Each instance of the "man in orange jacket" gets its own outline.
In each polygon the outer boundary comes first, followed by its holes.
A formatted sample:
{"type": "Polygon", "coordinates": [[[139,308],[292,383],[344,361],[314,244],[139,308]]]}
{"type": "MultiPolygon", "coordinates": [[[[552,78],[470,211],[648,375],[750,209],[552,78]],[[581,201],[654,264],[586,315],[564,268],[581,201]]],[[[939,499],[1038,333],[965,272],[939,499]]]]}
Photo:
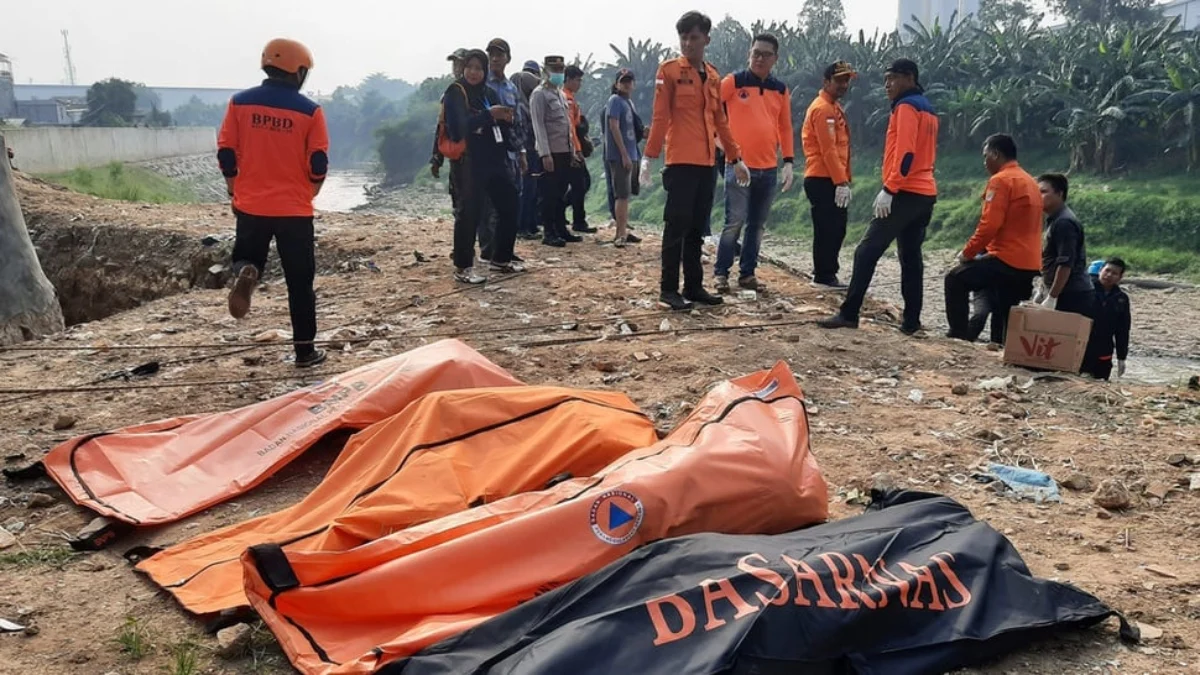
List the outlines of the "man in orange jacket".
{"type": "Polygon", "coordinates": [[[750,171],[741,158],[741,150],[731,132],[726,114],[721,104],[718,70],[704,60],[704,52],[710,41],[711,18],[692,10],[683,15],[676,24],[682,57],[661,64],[657,72],[653,119],[640,171],[642,185],[650,186],[650,159],[658,157],[666,144],[667,154],[663,182],[667,195],[664,217],[660,306],[679,311],[691,310],[693,304],[720,305],[724,299],[703,289],[702,243],[707,215],[711,212],[714,194],[715,140],[719,135],[728,162],[733,165],[736,182],[744,188],[750,184],[750,171]],[[684,270],[683,295],[679,291],[679,274],[681,262],[684,270]]]}
{"type": "Polygon", "coordinates": [[[1009,309],[1032,295],[1032,280],[1040,274],[1042,261],[1041,241],[1042,197],[1039,185],[1017,162],[1017,146],[1009,135],[994,134],[985,141],[983,148],[984,164],[990,176],[983,198],[982,214],[976,230],[959,256],[959,264],[945,276],[945,304],[949,330],[947,337],[974,342],[983,322],[968,326],[969,296],[971,292],[987,292],[992,309],[992,340],[1004,342],[1009,309]]]}
{"type": "Polygon", "coordinates": [[[838,279],[839,263],[838,258],[846,233],[851,195],[850,141],[849,128],[840,100],[848,92],[851,80],[857,77],[856,71],[844,60],[828,65],[823,74],[823,88],[808,108],[802,130],[802,143],[806,161],[804,189],[811,206],[813,225],[813,286],[845,290],[845,285],[838,279]]]}
{"type": "Polygon", "coordinates": [[[741,148],[750,172],[750,186],[741,187],[731,166],[725,172],[725,225],[720,238],[715,266],[716,290],[723,294],[730,290],[729,274],[736,256],[739,263],[738,287],[758,291],[759,285],[755,275],[763,230],[775,198],[777,183],[782,183],[781,191],[789,191],[793,184],[794,138],[791,115],[791,93],[787,85],[771,74],[779,54],[779,41],[772,35],[764,33],[754,37],[751,44],[748,69],[727,75],[721,82],[721,101],[728,117],[730,127],[741,148]],[[744,238],[739,252],[738,240],[744,232],[744,238]],[[778,169],[781,154],[783,163],[782,173],[778,169]]]}
{"type": "Polygon", "coordinates": [[[274,39],[265,46],[260,63],[268,78],[259,86],[237,93],[231,99],[218,138],[218,161],[232,199],[237,222],[233,259],[235,283],[228,297],[229,312],[236,318],[243,318],[250,310],[251,296],[266,265],[271,239],[275,239],[286,282],[297,367],[311,367],[322,363],[327,355],[312,344],[316,334],[314,223],[313,201],[327,176],[329,142],[324,114],[320,106],[299,92],[314,62],[310,50],[295,40],[274,39]]]}
{"type": "Polygon", "coordinates": [[[896,240],[901,269],[901,289],[905,304],[901,331],[910,336],[921,329],[924,266],[921,248],[938,193],[934,174],[939,124],[937,115],[919,83],[918,65],[909,59],[897,59],[885,72],[885,89],[892,106],[887,132],[882,170],[883,185],[874,202],[874,218],[855,252],[853,273],[846,298],[838,314],[817,323],[824,328],[858,328],[860,310],[879,260],[892,242],[896,240]]]}

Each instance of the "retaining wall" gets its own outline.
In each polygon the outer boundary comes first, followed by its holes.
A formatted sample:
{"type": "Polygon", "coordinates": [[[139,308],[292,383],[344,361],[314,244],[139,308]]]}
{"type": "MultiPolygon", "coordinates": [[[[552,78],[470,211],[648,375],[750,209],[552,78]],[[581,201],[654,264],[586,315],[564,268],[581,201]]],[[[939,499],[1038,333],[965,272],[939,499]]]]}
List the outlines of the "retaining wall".
{"type": "Polygon", "coordinates": [[[188,127],[161,129],[139,128],[65,127],[33,128],[7,129],[1,132],[7,145],[15,152],[15,164],[20,170],[30,173],[51,173],[69,171],[76,168],[101,166],[114,161],[133,162],[216,152],[216,129],[204,127],[188,127]]]}

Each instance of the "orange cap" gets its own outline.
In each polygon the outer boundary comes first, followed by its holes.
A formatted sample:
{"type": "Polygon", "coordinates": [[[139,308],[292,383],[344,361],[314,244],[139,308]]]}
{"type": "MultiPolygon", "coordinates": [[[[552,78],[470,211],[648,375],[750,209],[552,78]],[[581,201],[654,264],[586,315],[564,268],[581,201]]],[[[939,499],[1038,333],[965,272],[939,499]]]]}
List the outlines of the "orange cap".
{"type": "Polygon", "coordinates": [[[311,70],[313,66],[313,58],[309,49],[301,43],[294,40],[283,38],[277,38],[270,41],[263,50],[261,61],[261,68],[271,66],[292,74],[298,73],[300,69],[311,70]]]}

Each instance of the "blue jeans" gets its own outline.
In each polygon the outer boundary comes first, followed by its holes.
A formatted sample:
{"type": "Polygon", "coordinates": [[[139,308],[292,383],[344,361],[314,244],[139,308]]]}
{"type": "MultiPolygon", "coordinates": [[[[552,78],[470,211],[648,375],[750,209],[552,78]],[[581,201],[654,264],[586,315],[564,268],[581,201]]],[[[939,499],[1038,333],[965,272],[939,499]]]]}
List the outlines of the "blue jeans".
{"type": "Polygon", "coordinates": [[[737,184],[734,167],[727,167],[725,177],[725,225],[720,238],[715,267],[716,276],[728,276],[736,256],[739,260],[740,279],[754,276],[757,265],[763,230],[775,198],[778,177],[776,169],[760,170],[750,170],[751,182],[748,187],[742,187],[737,184]],[[737,241],[745,232],[739,254],[737,241]]]}

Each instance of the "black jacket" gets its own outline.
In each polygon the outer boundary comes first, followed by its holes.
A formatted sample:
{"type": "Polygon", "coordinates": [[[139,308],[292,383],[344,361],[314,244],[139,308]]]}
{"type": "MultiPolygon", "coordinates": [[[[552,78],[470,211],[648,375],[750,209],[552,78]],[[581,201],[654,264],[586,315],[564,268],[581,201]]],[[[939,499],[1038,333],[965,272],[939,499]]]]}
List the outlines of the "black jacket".
{"type": "Polygon", "coordinates": [[[1126,360],[1130,341],[1131,319],[1130,303],[1128,295],[1117,286],[1110,293],[1097,281],[1094,286],[1095,294],[1095,315],[1089,347],[1097,356],[1112,356],[1115,344],[1116,357],[1118,361],[1126,360]]]}

